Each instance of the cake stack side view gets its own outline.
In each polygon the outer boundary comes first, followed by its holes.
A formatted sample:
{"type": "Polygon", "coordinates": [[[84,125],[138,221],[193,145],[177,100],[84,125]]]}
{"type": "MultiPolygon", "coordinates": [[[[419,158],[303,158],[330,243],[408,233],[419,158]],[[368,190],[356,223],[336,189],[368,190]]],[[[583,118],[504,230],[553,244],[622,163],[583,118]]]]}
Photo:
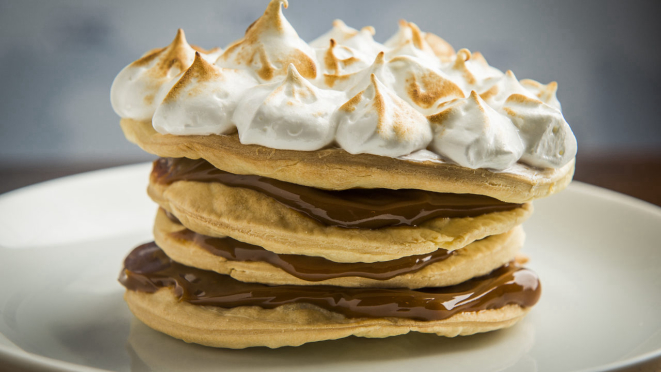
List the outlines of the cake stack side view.
{"type": "Polygon", "coordinates": [[[413,23],[400,20],[399,31],[384,44],[374,42],[372,26],[356,30],[337,20],[330,31],[308,44],[300,38],[283,14],[287,0],[271,0],[262,16],[249,26],[244,37],[223,49],[205,50],[189,44],[180,29],[170,46],[151,50],[121,71],[112,84],[111,100],[127,139],[158,157],[149,176],[148,195],[159,205],[154,224],[154,242],[141,245],[127,255],[119,280],[126,288],[125,299],[134,315],[150,327],[184,341],[224,348],[299,346],[303,343],[349,337],[388,337],[415,331],[451,337],[490,331],[512,326],[527,314],[542,295],[538,275],[522,266],[528,259],[520,253],[525,237],[521,224],[533,213],[532,201],[564,190],[573,176],[577,144],[556,97],[557,84],[523,80],[489,66],[482,54],[462,49],[457,52],[440,37],[422,31],[413,23]]]}

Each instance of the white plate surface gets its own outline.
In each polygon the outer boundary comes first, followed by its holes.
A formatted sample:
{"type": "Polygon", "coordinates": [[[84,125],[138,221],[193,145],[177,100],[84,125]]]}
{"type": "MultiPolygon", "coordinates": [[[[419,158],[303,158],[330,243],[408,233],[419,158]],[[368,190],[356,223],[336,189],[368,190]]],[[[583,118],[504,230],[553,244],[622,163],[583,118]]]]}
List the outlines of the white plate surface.
{"type": "Polygon", "coordinates": [[[488,334],[449,339],[428,335],[412,334],[386,339],[351,338],[305,345],[299,348],[230,350],[213,349],[181,342],[152,330],[133,318],[122,299],[123,289],[116,280],[124,255],[138,244],[150,240],[150,230],[156,208],[144,193],[150,165],[144,164],[76,175],[0,195],[0,362],[37,370],[113,370],[117,371],[218,370],[328,370],[396,371],[422,369],[453,371],[558,371],[613,370],[661,357],[661,247],[658,236],[661,226],[661,209],[635,199],[577,182],[558,195],[535,202],[535,214],[525,225],[528,237],[524,250],[531,258],[529,265],[540,275],[543,287],[542,299],[525,320],[513,328],[488,334]]]}

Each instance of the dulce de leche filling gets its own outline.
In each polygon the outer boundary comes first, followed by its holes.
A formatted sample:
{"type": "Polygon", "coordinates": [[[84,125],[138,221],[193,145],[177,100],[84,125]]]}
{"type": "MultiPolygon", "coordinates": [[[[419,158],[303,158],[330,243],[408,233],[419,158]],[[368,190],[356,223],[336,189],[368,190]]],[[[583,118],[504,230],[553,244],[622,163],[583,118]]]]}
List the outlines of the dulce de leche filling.
{"type": "MultiPolygon", "coordinates": [[[[390,261],[367,263],[339,263],[319,257],[285,254],[277,254],[261,247],[238,241],[229,237],[218,238],[200,234],[188,229],[183,229],[169,234],[171,238],[181,241],[191,242],[211,253],[229,260],[234,261],[266,262],[300,279],[308,281],[320,281],[342,277],[361,277],[379,280],[386,280],[402,274],[414,272],[419,270],[428,265],[445,260],[455,253],[441,248],[432,253],[405,257],[390,261]]],[[[180,223],[176,217],[170,213],[166,212],[169,219],[176,223],[180,223]]]]}
{"type": "Polygon", "coordinates": [[[373,229],[391,226],[415,226],[434,218],[473,217],[488,213],[511,210],[520,207],[521,204],[506,203],[486,196],[467,194],[438,193],[420,190],[406,189],[397,190],[381,189],[324,190],[253,175],[238,175],[219,170],[203,159],[195,160],[184,158],[160,158],[153,163],[152,178],[157,183],[168,184],[182,180],[202,182],[218,182],[227,186],[246,188],[265,194],[284,205],[328,226],[373,229]]]}
{"type": "Polygon", "coordinates": [[[239,282],[229,276],[185,266],[172,261],[154,242],[138,246],[127,256],[119,281],[129,290],[153,293],[164,287],[172,287],[176,296],[181,300],[196,305],[230,308],[242,306],[258,306],[269,310],[287,304],[303,303],[315,305],[350,318],[365,317],[391,317],[421,320],[442,320],[458,313],[502,308],[507,305],[514,304],[524,307],[533,306],[538,300],[542,289],[535,272],[509,264],[495,270],[489,274],[454,286],[413,290],[405,289],[349,288],[327,286],[268,286],[263,284],[239,282]]]}

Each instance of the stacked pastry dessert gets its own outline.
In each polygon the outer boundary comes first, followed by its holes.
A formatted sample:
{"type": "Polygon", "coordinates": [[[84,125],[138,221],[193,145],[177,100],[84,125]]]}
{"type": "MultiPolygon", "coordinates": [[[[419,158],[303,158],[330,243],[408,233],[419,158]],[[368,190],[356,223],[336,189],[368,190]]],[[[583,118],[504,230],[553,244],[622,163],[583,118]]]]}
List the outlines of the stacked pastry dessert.
{"type": "Polygon", "coordinates": [[[555,98],[556,84],[522,80],[489,66],[481,54],[453,48],[438,36],[420,31],[415,24],[401,21],[399,31],[383,45],[374,41],[372,27],[355,30],[336,20],[331,31],[307,45],[283,16],[287,0],[272,0],[261,18],[248,27],[244,37],[224,49],[206,51],[188,44],[181,29],[168,47],[152,50],[120,72],[113,84],[111,98],[127,139],[161,158],[154,163],[147,193],[159,206],[154,226],[154,242],[140,246],[127,256],[119,281],[127,288],[125,298],[133,314],[152,328],[183,340],[217,347],[284,346],[351,336],[384,337],[416,331],[448,336],[466,335],[508,327],[522,318],[538,300],[541,290],[537,276],[516,259],[525,237],[520,224],[532,214],[532,199],[548,196],[565,188],[573,174],[576,142],[555,98]]]}

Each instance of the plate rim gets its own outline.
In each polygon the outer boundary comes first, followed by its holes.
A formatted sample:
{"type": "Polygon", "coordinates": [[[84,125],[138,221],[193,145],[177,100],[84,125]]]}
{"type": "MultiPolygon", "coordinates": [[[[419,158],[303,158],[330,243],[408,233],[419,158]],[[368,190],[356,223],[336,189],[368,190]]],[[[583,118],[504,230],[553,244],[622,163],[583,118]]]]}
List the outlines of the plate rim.
{"type": "MultiPolygon", "coordinates": [[[[108,370],[73,363],[44,356],[26,351],[17,346],[15,347],[0,345],[0,361],[9,361],[20,367],[31,368],[40,368],[41,370],[62,371],[108,372],[108,370]]],[[[604,199],[622,205],[635,208],[645,213],[649,213],[661,219],[661,207],[622,193],[574,180],[568,186],[572,191],[604,199]]],[[[76,182],[80,179],[92,177],[106,176],[111,173],[120,172],[147,166],[150,162],[137,163],[107,168],[70,175],[34,184],[0,194],[0,200],[13,197],[31,191],[37,192],[41,189],[53,186],[60,186],[70,182],[76,182]]],[[[580,370],[580,372],[603,371],[614,371],[628,367],[635,367],[661,357],[661,347],[656,350],[623,360],[580,370]]]]}

